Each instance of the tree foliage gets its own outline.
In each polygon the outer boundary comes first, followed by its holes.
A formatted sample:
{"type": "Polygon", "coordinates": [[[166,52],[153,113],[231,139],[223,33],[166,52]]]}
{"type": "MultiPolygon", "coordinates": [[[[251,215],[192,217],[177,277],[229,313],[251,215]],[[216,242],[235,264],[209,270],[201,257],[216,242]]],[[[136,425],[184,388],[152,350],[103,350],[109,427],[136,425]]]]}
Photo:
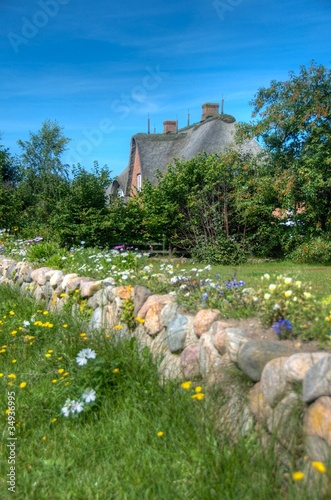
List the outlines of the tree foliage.
{"type": "Polygon", "coordinates": [[[252,102],[254,120],[249,124],[243,124],[239,130],[240,138],[258,137],[262,140],[270,156],[270,181],[274,183],[278,193],[279,206],[296,212],[299,207],[304,207],[304,212],[300,214],[300,219],[306,222],[315,233],[330,231],[331,215],[331,70],[312,62],[309,68],[302,66],[299,75],[290,72],[288,81],[282,82],[272,81],[268,88],[260,88],[252,102]]]}

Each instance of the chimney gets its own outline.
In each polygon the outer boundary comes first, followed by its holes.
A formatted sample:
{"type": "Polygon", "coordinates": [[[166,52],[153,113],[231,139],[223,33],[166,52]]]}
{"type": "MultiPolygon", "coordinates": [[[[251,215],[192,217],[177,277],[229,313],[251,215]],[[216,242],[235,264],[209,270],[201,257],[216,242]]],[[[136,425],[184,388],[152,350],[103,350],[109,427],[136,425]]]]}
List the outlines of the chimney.
{"type": "Polygon", "coordinates": [[[206,120],[208,118],[216,116],[219,114],[219,104],[217,103],[206,103],[202,105],[202,121],[206,120]]]}
{"type": "Polygon", "coordinates": [[[164,128],[163,134],[164,133],[176,133],[177,131],[177,120],[167,120],[163,122],[164,128]]]}

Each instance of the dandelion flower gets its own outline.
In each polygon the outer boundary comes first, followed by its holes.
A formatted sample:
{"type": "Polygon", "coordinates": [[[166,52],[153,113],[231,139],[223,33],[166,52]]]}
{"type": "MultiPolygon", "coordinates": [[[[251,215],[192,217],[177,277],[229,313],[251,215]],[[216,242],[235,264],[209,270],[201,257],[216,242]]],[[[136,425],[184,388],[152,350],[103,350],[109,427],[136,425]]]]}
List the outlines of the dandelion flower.
{"type": "Polygon", "coordinates": [[[16,375],[14,374],[10,374],[9,373],[8,378],[15,379],[16,379],[16,375]]]}
{"type": "Polygon", "coordinates": [[[157,437],[161,437],[160,438],[164,436],[165,433],[161,431],[160,430],[157,434],[157,437]]]}
{"type": "Polygon", "coordinates": [[[17,361],[18,360],[14,359],[13,358],[12,363],[16,363],[17,361]]]}
{"type": "Polygon", "coordinates": [[[58,419],[54,417],[51,421],[53,423],[55,423],[57,420],[58,419]]]}
{"type": "Polygon", "coordinates": [[[46,353],[45,356],[47,358],[51,357],[51,353],[46,353]]]}
{"type": "Polygon", "coordinates": [[[93,389],[89,388],[85,390],[82,395],[82,399],[87,403],[95,401],[96,397],[96,391],[93,389]]]}
{"type": "Polygon", "coordinates": [[[293,480],[296,481],[300,481],[304,479],[304,473],[300,471],[297,471],[292,474],[292,475],[293,480]]]}
{"type": "Polygon", "coordinates": [[[201,386],[197,386],[196,388],[195,386],[195,392],[197,393],[201,393],[202,391],[202,387],[201,386]]]}
{"type": "Polygon", "coordinates": [[[138,317],[135,318],[137,322],[143,324],[145,321],[145,319],[138,317]]]}
{"type": "Polygon", "coordinates": [[[325,472],[326,474],[326,468],[323,462],[315,461],[314,460],[311,464],[313,468],[314,468],[319,472],[324,474],[325,472]]]}
{"type": "Polygon", "coordinates": [[[192,382],[190,381],[185,381],[187,382],[183,382],[181,385],[181,387],[185,390],[189,390],[191,386],[192,382]]]}
{"type": "Polygon", "coordinates": [[[27,386],[27,383],[25,382],[21,382],[19,386],[22,390],[23,389],[27,386]]]}
{"type": "Polygon", "coordinates": [[[197,394],[191,396],[192,399],[196,399],[200,401],[200,400],[204,399],[205,395],[204,394],[200,392],[201,393],[197,393],[197,394]]]}
{"type": "Polygon", "coordinates": [[[69,326],[67,324],[63,324],[62,326],[63,328],[67,328],[69,326]]]}
{"type": "Polygon", "coordinates": [[[10,311],[9,313],[11,316],[16,314],[15,313],[14,311],[10,311]]]}
{"type": "Polygon", "coordinates": [[[123,328],[123,326],[118,324],[119,325],[115,325],[114,328],[115,329],[119,330],[123,328]]]}
{"type": "Polygon", "coordinates": [[[43,441],[46,441],[47,437],[46,439],[46,436],[44,436],[40,439],[43,441]]]}
{"type": "Polygon", "coordinates": [[[115,368],[113,371],[113,373],[119,373],[119,368],[115,368]]]}

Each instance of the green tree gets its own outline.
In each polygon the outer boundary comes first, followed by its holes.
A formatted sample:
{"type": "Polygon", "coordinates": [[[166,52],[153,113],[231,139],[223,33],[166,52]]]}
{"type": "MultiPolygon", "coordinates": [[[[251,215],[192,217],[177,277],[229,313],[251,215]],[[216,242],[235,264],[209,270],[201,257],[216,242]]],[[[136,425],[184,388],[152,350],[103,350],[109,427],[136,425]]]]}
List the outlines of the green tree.
{"type": "Polygon", "coordinates": [[[270,180],[278,191],[278,206],[291,210],[296,214],[298,207],[304,207],[305,212],[300,214],[300,218],[312,235],[317,235],[321,232],[330,231],[331,219],[331,70],[312,61],[310,67],[302,66],[298,75],[290,72],[288,81],[280,82],[272,81],[268,88],[260,88],[252,102],[254,120],[249,124],[242,124],[237,135],[242,139],[249,137],[259,137],[269,154],[270,180]]]}
{"type": "Polygon", "coordinates": [[[245,242],[247,223],[238,202],[238,177],[247,162],[252,159],[236,150],[230,150],[220,154],[211,154],[201,153],[197,157],[184,161],[176,160],[174,165],[169,166],[166,173],[160,176],[156,187],[146,183],[140,197],[145,211],[145,220],[144,224],[147,233],[157,240],[161,242],[163,234],[171,246],[181,249],[202,259],[217,262],[233,262],[242,259],[244,255],[243,247],[245,242]]]}
{"type": "Polygon", "coordinates": [[[11,155],[8,149],[4,148],[4,146],[0,144],[0,229],[5,228],[12,229],[17,223],[18,216],[21,211],[21,201],[17,193],[16,186],[19,179],[19,174],[17,162],[11,155]]]}
{"type": "Polygon", "coordinates": [[[109,169],[107,167],[99,168],[98,163],[96,161],[93,168],[90,172],[80,165],[73,166],[68,187],[65,193],[57,204],[53,214],[49,222],[53,232],[58,238],[61,244],[68,246],[76,244],[83,240],[88,245],[93,246],[98,245],[107,246],[107,237],[104,227],[104,222],[108,213],[106,206],[106,197],[105,192],[106,188],[111,182],[109,169]]]}
{"type": "Polygon", "coordinates": [[[18,140],[18,144],[23,151],[20,158],[21,162],[21,181],[19,185],[19,191],[23,206],[24,211],[20,220],[20,227],[25,226],[30,233],[37,230],[42,226],[47,227],[48,218],[55,208],[56,204],[65,194],[68,188],[68,165],[62,163],[61,158],[71,140],[64,136],[63,129],[56,121],[47,120],[44,121],[40,130],[36,133],[30,133],[30,139],[27,141],[18,140]]]}

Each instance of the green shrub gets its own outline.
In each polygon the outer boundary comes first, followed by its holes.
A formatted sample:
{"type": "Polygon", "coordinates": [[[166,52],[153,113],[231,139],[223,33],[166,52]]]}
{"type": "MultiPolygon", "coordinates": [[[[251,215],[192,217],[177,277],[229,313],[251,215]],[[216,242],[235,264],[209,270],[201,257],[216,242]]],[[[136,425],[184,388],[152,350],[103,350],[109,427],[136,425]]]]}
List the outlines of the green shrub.
{"type": "Polygon", "coordinates": [[[192,257],[200,261],[209,263],[210,264],[235,265],[246,262],[248,257],[248,253],[240,242],[238,242],[233,238],[228,239],[220,237],[212,241],[205,242],[202,239],[201,242],[192,249],[192,257]]]}
{"type": "Polygon", "coordinates": [[[303,243],[294,250],[289,256],[290,260],[296,263],[331,263],[331,242],[322,237],[318,237],[303,243]]]}

